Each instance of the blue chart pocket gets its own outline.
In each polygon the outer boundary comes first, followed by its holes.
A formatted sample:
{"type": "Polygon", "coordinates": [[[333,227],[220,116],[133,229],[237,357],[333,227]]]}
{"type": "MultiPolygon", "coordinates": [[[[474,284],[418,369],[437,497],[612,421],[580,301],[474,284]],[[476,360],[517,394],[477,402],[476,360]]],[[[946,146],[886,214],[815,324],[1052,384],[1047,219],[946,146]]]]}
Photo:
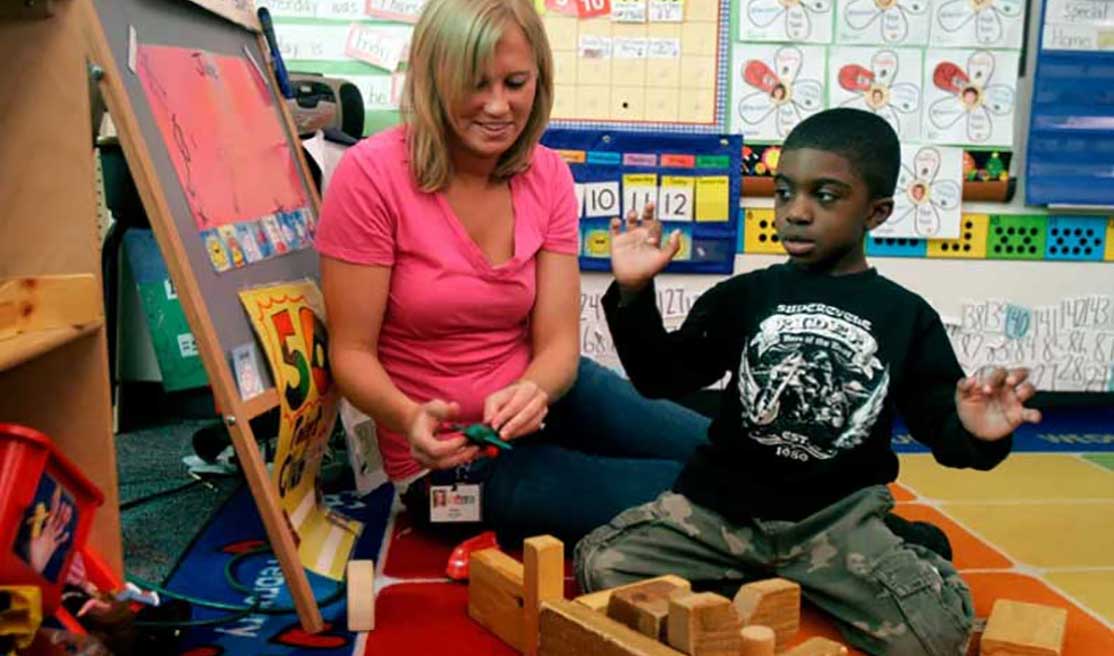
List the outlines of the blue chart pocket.
{"type": "Polygon", "coordinates": [[[558,151],[568,163],[574,177],[580,208],[580,265],[583,270],[610,271],[611,219],[625,217],[631,210],[640,215],[648,203],[653,203],[666,235],[677,229],[681,236],[681,249],[666,270],[672,272],[727,274],[732,273],[740,229],[738,208],[741,189],[741,161],[742,139],[740,135],[699,135],[568,129],[550,129],[542,138],[543,144],[558,151]]]}

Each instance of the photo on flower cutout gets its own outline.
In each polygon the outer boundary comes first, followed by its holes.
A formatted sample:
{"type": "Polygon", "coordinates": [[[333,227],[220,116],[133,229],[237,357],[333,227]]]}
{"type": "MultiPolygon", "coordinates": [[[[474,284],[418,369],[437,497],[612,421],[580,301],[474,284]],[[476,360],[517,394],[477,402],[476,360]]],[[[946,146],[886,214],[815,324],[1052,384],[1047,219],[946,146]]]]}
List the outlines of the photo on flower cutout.
{"type": "Polygon", "coordinates": [[[925,96],[924,136],[926,141],[943,144],[1003,147],[1012,147],[1019,53],[998,51],[930,50],[926,52],[924,92],[925,96]]]}
{"type": "Polygon", "coordinates": [[[958,237],[960,233],[963,159],[963,150],[956,148],[902,144],[902,163],[894,196],[894,210],[887,221],[871,232],[875,238],[889,237],[926,238],[941,239],[958,237]]]}
{"type": "Polygon", "coordinates": [[[893,47],[904,46],[922,46],[928,44],[929,28],[929,0],[843,0],[838,4],[835,30],[836,44],[873,44],[893,47]]]}
{"type": "Polygon", "coordinates": [[[836,47],[830,51],[829,80],[830,106],[835,107],[848,107],[874,112],[889,122],[902,141],[918,141],[921,133],[921,112],[922,51],[911,49],[880,49],[864,47],[836,47]]]}
{"type": "Polygon", "coordinates": [[[745,140],[782,141],[800,121],[824,108],[824,74],[826,63],[826,48],[814,46],[783,46],[774,50],[765,45],[738,45],[734,52],[732,96],[731,131],[743,134],[745,140]]]}

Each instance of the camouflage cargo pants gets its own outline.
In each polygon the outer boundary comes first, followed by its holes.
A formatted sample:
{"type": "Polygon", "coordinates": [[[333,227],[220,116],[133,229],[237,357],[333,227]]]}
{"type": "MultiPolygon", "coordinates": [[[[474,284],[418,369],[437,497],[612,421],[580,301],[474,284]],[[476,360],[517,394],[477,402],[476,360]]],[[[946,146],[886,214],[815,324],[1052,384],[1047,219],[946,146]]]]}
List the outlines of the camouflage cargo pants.
{"type": "Polygon", "coordinates": [[[900,540],[882,521],[894,504],[888,488],[881,486],[865,488],[799,522],[753,520],[734,526],[718,514],[691,503],[686,497],[668,491],[651,502],[625,511],[581,540],[575,550],[576,575],[583,591],[594,591],[669,573],[691,580],[697,590],[712,590],[731,598],[743,582],[776,576],[799,582],[804,597],[837,620],[848,642],[867,653],[900,656],[963,656],[974,616],[970,591],[951,563],[929,550],[900,540]]]}

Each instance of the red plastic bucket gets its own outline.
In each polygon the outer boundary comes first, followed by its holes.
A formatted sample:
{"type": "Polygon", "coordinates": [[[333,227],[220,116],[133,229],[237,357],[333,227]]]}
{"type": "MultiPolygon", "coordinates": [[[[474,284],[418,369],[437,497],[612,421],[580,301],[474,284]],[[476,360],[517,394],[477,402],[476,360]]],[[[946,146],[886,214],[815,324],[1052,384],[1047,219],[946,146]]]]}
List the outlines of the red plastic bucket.
{"type": "Polygon", "coordinates": [[[21,425],[0,423],[0,585],[37,585],[42,589],[43,615],[53,614],[60,602],[60,597],[73,557],[83,546],[91,528],[95,508],[103,503],[103,495],[72,462],[62,455],[49,437],[38,431],[21,425]]]}

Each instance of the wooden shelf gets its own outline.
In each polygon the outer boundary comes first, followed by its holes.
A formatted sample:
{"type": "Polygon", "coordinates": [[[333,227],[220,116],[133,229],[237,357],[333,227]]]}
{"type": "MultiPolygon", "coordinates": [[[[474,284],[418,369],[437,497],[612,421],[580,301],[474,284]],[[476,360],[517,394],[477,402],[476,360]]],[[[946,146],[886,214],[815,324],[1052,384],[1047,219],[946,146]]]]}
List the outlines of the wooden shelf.
{"type": "Polygon", "coordinates": [[[72,341],[95,332],[103,325],[102,319],[79,326],[56,328],[24,333],[0,341],[0,372],[24,363],[72,341]]]}

